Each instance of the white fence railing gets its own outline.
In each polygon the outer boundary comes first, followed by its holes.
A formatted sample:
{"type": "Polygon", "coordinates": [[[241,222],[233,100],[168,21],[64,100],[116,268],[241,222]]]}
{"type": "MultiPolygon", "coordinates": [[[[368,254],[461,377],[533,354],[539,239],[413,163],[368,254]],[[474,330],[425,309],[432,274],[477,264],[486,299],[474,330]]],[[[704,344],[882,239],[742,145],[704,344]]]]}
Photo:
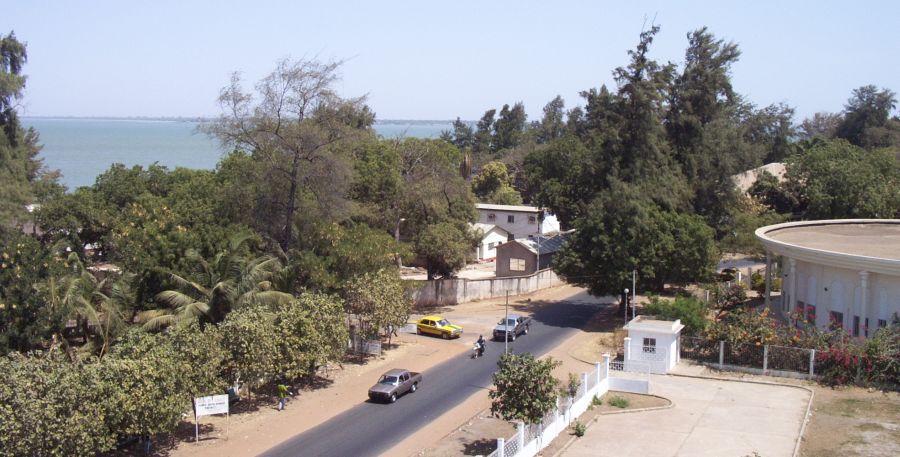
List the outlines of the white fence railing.
{"type": "Polygon", "coordinates": [[[768,345],[734,344],[723,341],[713,342],[700,338],[682,336],[680,344],[681,350],[680,357],[723,370],[738,371],[771,376],[814,379],[816,375],[815,362],[815,350],[811,349],[768,345]]]}
{"type": "MultiPolygon", "coordinates": [[[[590,407],[594,396],[600,397],[610,390],[615,390],[638,393],[649,393],[649,370],[645,365],[640,373],[647,373],[647,379],[631,379],[614,374],[617,367],[620,374],[626,372],[626,366],[620,362],[610,362],[609,355],[604,355],[604,361],[596,364],[595,369],[590,372],[582,373],[580,386],[574,398],[557,399],[557,407],[547,413],[539,423],[526,425],[522,423],[518,423],[516,433],[508,439],[497,439],[497,449],[487,457],[531,457],[537,455],[540,450],[546,447],[573,422],[590,407]]],[[[628,368],[635,369],[629,362],[628,368]]]]}

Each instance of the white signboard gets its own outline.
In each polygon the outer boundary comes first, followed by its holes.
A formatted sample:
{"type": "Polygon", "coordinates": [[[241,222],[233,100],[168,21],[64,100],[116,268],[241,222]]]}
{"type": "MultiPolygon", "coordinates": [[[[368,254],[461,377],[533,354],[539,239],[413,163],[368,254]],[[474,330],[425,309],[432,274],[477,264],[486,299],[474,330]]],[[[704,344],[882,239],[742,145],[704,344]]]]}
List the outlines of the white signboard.
{"type": "Polygon", "coordinates": [[[229,414],[229,398],[227,394],[219,395],[201,397],[194,398],[195,413],[197,418],[198,417],[217,414],[229,414]]]}

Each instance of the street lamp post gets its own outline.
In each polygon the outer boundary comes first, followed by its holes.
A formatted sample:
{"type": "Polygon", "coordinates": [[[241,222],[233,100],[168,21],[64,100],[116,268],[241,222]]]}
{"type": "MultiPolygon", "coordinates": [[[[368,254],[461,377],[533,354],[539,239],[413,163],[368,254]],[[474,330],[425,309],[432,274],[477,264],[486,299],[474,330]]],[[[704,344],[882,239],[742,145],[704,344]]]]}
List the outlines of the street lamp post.
{"type": "MultiPolygon", "coordinates": [[[[394,236],[396,241],[399,245],[400,239],[400,227],[401,223],[405,221],[405,218],[399,218],[396,223],[394,236]]],[[[396,255],[396,260],[398,269],[402,267],[402,260],[400,256],[399,252],[394,255],[396,255]]]]}
{"type": "Polygon", "coordinates": [[[636,295],[636,270],[633,270],[632,285],[631,294],[632,292],[632,319],[634,319],[635,318],[636,308],[635,293],[636,295]]]}
{"type": "Polygon", "coordinates": [[[627,287],[624,290],[624,319],[627,324],[628,310],[628,295],[630,291],[627,287]]]}

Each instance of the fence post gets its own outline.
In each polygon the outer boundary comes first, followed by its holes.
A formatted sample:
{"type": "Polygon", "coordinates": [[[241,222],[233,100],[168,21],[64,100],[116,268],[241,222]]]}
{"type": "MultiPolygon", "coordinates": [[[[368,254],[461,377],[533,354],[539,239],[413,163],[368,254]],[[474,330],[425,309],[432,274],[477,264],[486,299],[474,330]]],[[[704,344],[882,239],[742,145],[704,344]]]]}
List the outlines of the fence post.
{"type": "Polygon", "coordinates": [[[809,380],[813,379],[814,375],[814,366],[815,354],[816,350],[811,348],[809,358],[809,380]]]}
{"type": "Polygon", "coordinates": [[[497,457],[505,457],[505,439],[503,438],[498,438],[497,441],[497,457]]]}
{"type": "Polygon", "coordinates": [[[524,422],[520,421],[517,424],[517,434],[518,448],[520,451],[524,448],[525,442],[524,443],[525,437],[525,426],[524,422]]]}
{"type": "MultiPolygon", "coordinates": [[[[599,367],[600,373],[602,379],[606,379],[609,375],[610,363],[611,356],[608,354],[603,354],[603,359],[602,366],[599,367]]],[[[598,383],[599,381],[601,378],[598,378],[598,383]]]]}
{"type": "Polygon", "coordinates": [[[625,337],[623,342],[624,346],[623,350],[624,354],[623,367],[623,371],[628,371],[627,369],[628,363],[631,358],[631,337],[625,337]]]}
{"type": "Polygon", "coordinates": [[[764,350],[763,371],[763,375],[767,374],[768,359],[769,349],[769,345],[764,345],[764,350]]]}
{"type": "Polygon", "coordinates": [[[722,370],[724,369],[724,350],[725,342],[720,340],[719,345],[719,369],[722,370]]]}

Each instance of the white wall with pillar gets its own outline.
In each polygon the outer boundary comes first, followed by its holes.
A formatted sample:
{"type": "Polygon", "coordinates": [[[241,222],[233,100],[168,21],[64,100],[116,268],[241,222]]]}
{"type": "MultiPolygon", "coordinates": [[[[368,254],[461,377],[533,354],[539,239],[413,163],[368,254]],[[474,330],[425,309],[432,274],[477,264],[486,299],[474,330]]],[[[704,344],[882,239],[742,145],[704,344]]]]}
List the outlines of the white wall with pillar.
{"type": "MultiPolygon", "coordinates": [[[[783,258],[783,286],[781,310],[787,318],[801,313],[807,322],[821,328],[840,326],[852,336],[867,337],[872,335],[877,328],[885,326],[900,315],[900,220],[840,220],[836,221],[808,221],[774,225],[757,229],[756,236],[763,242],[767,252],[767,267],[777,255],[783,258]]],[[[771,283],[772,268],[767,268],[766,277],[767,284],[771,283]]],[[[770,285],[765,300],[770,304],[770,285]]]]}

